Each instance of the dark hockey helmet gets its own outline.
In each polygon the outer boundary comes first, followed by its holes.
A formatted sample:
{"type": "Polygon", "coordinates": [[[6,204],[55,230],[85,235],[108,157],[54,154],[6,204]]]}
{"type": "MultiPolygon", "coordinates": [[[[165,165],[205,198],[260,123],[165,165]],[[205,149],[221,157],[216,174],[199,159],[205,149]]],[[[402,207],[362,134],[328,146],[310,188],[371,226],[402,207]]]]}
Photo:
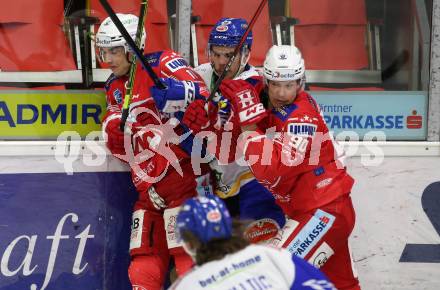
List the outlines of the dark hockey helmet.
{"type": "MultiPolygon", "coordinates": [[[[248,24],[245,19],[239,18],[221,18],[214,26],[211,31],[208,42],[208,50],[212,46],[219,46],[234,47],[238,45],[242,36],[245,32],[248,26],[248,24]]],[[[249,50],[251,49],[253,38],[251,30],[246,38],[245,42],[243,47],[249,50]]]]}

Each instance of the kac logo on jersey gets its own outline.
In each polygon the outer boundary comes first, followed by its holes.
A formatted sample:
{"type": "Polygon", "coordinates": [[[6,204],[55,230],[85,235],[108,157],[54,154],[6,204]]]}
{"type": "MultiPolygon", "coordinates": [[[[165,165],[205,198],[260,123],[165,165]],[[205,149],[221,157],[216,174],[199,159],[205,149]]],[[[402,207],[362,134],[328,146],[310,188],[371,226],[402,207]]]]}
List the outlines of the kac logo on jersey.
{"type": "Polygon", "coordinates": [[[317,125],[308,123],[289,123],[288,126],[288,132],[294,135],[301,136],[307,136],[305,137],[314,136],[315,134],[317,129],[317,125]]]}
{"type": "Polygon", "coordinates": [[[122,92],[118,89],[116,89],[113,93],[114,98],[117,103],[117,104],[121,104],[122,102],[122,92]]]}

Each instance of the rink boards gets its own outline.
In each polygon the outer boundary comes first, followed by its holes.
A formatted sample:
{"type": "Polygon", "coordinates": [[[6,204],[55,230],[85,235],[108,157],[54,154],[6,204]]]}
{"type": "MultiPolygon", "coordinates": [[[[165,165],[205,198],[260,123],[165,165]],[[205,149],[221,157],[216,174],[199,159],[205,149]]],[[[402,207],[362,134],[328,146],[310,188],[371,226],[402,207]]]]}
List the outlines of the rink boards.
{"type": "MultiPolygon", "coordinates": [[[[126,167],[116,160],[106,155],[101,143],[72,143],[61,148],[53,142],[0,142],[0,286],[0,290],[47,289],[101,289],[105,290],[130,289],[127,274],[129,259],[127,250],[130,230],[130,209],[136,197],[126,167]]],[[[363,289],[440,289],[440,157],[438,144],[423,144],[418,146],[401,142],[378,147],[372,150],[367,148],[352,150],[353,157],[347,161],[349,172],[357,179],[352,194],[357,213],[357,224],[352,236],[352,253],[363,289]],[[381,160],[364,154],[375,152],[379,148],[387,155],[381,160]],[[403,151],[415,156],[401,156],[403,151]]],[[[354,149],[351,144],[347,149],[354,149]]]]}

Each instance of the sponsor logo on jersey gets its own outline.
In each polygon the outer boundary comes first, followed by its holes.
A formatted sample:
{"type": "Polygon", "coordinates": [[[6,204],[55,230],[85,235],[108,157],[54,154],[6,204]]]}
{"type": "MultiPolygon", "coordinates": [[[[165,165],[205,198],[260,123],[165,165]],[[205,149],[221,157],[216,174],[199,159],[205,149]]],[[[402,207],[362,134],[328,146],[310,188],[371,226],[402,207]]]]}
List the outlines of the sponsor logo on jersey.
{"type": "Polygon", "coordinates": [[[244,232],[244,235],[246,239],[253,243],[258,243],[262,241],[267,241],[270,239],[275,237],[280,229],[278,224],[275,220],[268,218],[263,219],[259,220],[253,222],[247,226],[244,232]]]}
{"type": "MultiPolygon", "coordinates": [[[[260,255],[256,255],[256,256],[238,260],[237,262],[233,262],[228,265],[220,270],[215,272],[211,271],[207,272],[207,275],[203,277],[203,276],[198,279],[198,283],[202,288],[209,287],[209,289],[218,289],[218,287],[213,286],[223,280],[230,278],[230,276],[235,275],[239,272],[243,271],[245,268],[255,266],[255,264],[261,263],[262,259],[260,255]]],[[[245,284],[240,283],[239,287],[234,286],[227,289],[268,289],[266,281],[263,280],[267,279],[262,275],[258,279],[252,277],[246,280],[245,284]]]]}
{"type": "Polygon", "coordinates": [[[333,249],[325,242],[323,242],[315,251],[312,255],[308,261],[310,263],[317,268],[321,268],[334,253],[333,249]]]}
{"type": "Polygon", "coordinates": [[[325,179],[320,181],[316,184],[316,188],[319,189],[327,186],[331,184],[333,180],[333,178],[327,178],[325,179]]]}
{"type": "Polygon", "coordinates": [[[309,221],[301,230],[293,240],[288,244],[286,248],[292,253],[300,257],[304,258],[310,251],[322,238],[328,230],[332,227],[335,217],[330,214],[318,209],[313,216],[309,221]]]}
{"type": "Polygon", "coordinates": [[[187,64],[185,60],[181,58],[174,58],[176,59],[172,59],[164,64],[171,72],[174,72],[182,68],[186,68],[187,66],[187,64]]]}
{"type": "Polygon", "coordinates": [[[117,103],[120,104],[122,103],[122,92],[118,89],[116,89],[113,93],[114,98],[117,103]]]}
{"type": "Polygon", "coordinates": [[[176,207],[174,208],[169,208],[165,209],[164,214],[164,219],[168,249],[176,248],[177,247],[182,246],[183,242],[180,238],[176,229],[177,215],[180,209],[180,207],[176,207]]]}
{"type": "Polygon", "coordinates": [[[315,135],[317,129],[317,125],[309,123],[289,123],[288,126],[288,132],[294,135],[301,136],[306,136],[306,137],[315,135]]]}
{"type": "Polygon", "coordinates": [[[319,268],[323,266],[324,264],[328,259],[327,253],[323,252],[321,252],[314,258],[316,259],[313,259],[312,263],[315,267],[319,268]]]}

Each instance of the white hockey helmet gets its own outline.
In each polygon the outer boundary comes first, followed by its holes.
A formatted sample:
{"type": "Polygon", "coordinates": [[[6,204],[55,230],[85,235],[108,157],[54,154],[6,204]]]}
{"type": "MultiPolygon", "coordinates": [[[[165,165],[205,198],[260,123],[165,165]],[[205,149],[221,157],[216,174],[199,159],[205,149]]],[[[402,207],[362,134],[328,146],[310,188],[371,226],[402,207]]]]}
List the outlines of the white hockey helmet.
{"type": "Polygon", "coordinates": [[[301,53],[297,47],[288,45],[279,45],[281,46],[274,45],[268,51],[264,62],[263,73],[265,80],[278,81],[282,81],[303,80],[305,73],[305,68],[304,61],[302,57],[301,53]]]}
{"type": "MultiPolygon", "coordinates": [[[[97,47],[104,47],[109,48],[121,46],[125,47],[125,52],[129,52],[129,47],[127,43],[109,16],[101,24],[96,35],[95,41],[97,47]]],[[[139,18],[135,15],[131,14],[127,14],[117,13],[117,16],[133,40],[136,40],[136,35],[139,18]]],[[[143,49],[145,45],[146,35],[145,28],[142,32],[141,43],[140,48],[143,49]]]]}

